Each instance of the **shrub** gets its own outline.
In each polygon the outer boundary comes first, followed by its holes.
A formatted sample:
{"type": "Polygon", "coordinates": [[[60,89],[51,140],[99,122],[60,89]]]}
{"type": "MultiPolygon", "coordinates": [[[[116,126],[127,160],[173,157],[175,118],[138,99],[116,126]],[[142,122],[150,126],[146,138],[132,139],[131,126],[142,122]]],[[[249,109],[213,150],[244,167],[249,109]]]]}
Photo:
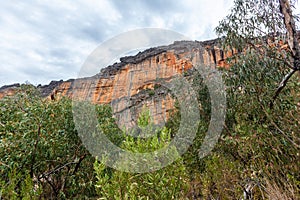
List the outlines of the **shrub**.
{"type": "Polygon", "coordinates": [[[0,100],[0,179],[2,191],[2,198],[6,199],[17,198],[26,198],[25,193],[32,194],[32,198],[36,197],[43,198],[80,198],[91,197],[95,195],[94,188],[91,181],[94,179],[93,168],[93,164],[94,160],[85,149],[77,135],[73,122],[71,106],[71,100],[64,98],[58,101],[49,101],[40,97],[39,93],[33,86],[27,85],[23,85],[18,93],[14,96],[4,98],[0,100]],[[37,193],[32,190],[37,187],[42,191],[37,193]]]}
{"type": "MultiPolygon", "coordinates": [[[[108,199],[179,199],[184,197],[188,189],[187,174],[186,169],[183,164],[183,161],[180,157],[178,160],[164,168],[148,173],[131,173],[112,169],[105,166],[105,159],[102,159],[100,164],[97,160],[94,164],[94,167],[97,179],[95,186],[98,194],[101,198],[108,199]]],[[[142,153],[154,151],[163,147],[169,143],[171,139],[171,133],[169,129],[165,128],[155,133],[153,133],[151,138],[135,138],[131,136],[127,136],[121,146],[124,149],[128,151],[142,153]]],[[[142,112],[142,114],[138,121],[139,128],[144,128],[148,126],[149,112],[142,112]]],[[[145,156],[146,160],[136,162],[135,164],[141,166],[142,168],[147,167],[151,167],[152,163],[145,156]]],[[[118,160],[118,164],[122,165],[126,170],[126,166],[130,167],[128,159],[118,160]]],[[[167,153],[173,154],[170,156],[176,156],[177,153],[176,148],[167,153]]],[[[159,166],[161,161],[157,161],[155,164],[159,166]]],[[[143,129],[143,131],[148,131],[152,129],[143,129]]],[[[135,158],[127,158],[131,160],[135,158]]]]}

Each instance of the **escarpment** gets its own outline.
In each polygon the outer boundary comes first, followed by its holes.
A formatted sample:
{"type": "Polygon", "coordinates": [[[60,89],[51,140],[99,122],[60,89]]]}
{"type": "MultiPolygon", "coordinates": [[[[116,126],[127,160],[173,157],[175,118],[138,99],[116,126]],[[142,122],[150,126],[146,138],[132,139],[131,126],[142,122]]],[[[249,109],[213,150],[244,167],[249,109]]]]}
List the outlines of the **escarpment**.
{"type": "MultiPolygon", "coordinates": [[[[194,66],[203,64],[213,67],[228,67],[226,63],[225,59],[235,53],[231,51],[224,52],[218,45],[218,40],[204,41],[206,42],[190,41],[178,41],[166,46],[162,46],[148,49],[133,56],[122,57],[119,62],[102,69],[99,73],[91,77],[62,81],[52,81],[49,85],[37,86],[43,96],[53,100],[65,96],[72,98],[78,98],[88,100],[96,104],[111,104],[113,112],[119,124],[128,127],[132,127],[143,107],[147,107],[152,115],[155,124],[164,123],[168,118],[170,113],[174,107],[175,99],[171,90],[164,86],[164,83],[170,82],[174,77],[179,76],[192,70],[194,66]]],[[[0,89],[0,98],[6,95],[12,94],[13,88],[7,86],[0,89]]]]}

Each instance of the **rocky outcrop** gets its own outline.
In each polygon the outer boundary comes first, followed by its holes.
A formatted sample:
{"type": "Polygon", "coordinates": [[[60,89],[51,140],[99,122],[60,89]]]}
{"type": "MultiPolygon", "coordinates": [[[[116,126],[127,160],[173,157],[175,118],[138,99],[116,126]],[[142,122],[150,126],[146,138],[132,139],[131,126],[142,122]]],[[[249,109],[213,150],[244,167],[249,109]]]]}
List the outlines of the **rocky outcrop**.
{"type": "MultiPolygon", "coordinates": [[[[41,91],[42,95],[53,100],[64,96],[89,100],[96,104],[111,104],[114,113],[117,118],[120,125],[133,126],[138,115],[144,106],[149,108],[155,123],[162,123],[166,121],[170,112],[174,107],[175,100],[171,91],[164,87],[164,83],[169,82],[176,76],[187,72],[193,68],[193,66],[201,64],[210,65],[213,67],[228,67],[224,60],[236,52],[225,52],[219,48],[218,40],[204,41],[206,42],[190,41],[177,41],[170,45],[157,47],[148,49],[133,56],[129,56],[121,58],[119,63],[116,63],[101,70],[100,73],[92,77],[62,81],[53,81],[48,85],[43,86],[39,85],[38,87],[41,91]]],[[[0,88],[0,97],[7,95],[10,87],[0,88]]]]}
{"type": "Polygon", "coordinates": [[[20,84],[16,83],[18,84],[6,85],[0,88],[0,99],[6,96],[10,96],[14,94],[15,94],[16,89],[20,87],[20,84]]]}

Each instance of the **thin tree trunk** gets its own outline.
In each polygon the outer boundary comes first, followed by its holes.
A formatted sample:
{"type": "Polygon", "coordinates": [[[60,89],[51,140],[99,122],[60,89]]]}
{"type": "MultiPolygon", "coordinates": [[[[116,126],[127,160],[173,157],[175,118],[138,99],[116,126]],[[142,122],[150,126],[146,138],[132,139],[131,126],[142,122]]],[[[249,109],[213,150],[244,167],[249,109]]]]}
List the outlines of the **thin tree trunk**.
{"type": "Polygon", "coordinates": [[[293,19],[292,11],[289,0],[279,0],[280,7],[280,11],[283,16],[284,23],[287,31],[288,44],[290,49],[292,53],[293,62],[292,66],[293,68],[283,79],[279,85],[270,103],[270,108],[272,108],[274,104],[275,100],[276,100],[280,93],[284,88],[289,80],[295,72],[300,70],[300,48],[297,35],[297,31],[294,18],[293,19]]]}

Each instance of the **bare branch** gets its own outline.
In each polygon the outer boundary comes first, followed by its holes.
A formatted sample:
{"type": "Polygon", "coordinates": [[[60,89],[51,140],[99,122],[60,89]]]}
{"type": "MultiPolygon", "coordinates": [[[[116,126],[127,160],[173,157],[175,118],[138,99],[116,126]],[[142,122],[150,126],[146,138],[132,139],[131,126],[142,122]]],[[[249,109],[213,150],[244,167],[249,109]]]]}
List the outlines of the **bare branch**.
{"type": "Polygon", "coordinates": [[[73,174],[75,174],[77,171],[81,163],[87,155],[88,154],[83,154],[85,155],[81,156],[74,169],[72,173],[73,174]]]}
{"type": "Polygon", "coordinates": [[[270,103],[270,108],[272,108],[276,99],[279,95],[280,93],[286,85],[289,80],[294,73],[298,70],[300,70],[300,48],[297,36],[297,31],[290,4],[289,0],[279,0],[280,6],[280,12],[282,13],[284,22],[287,32],[288,41],[289,49],[290,47],[292,53],[292,57],[294,61],[293,65],[293,69],[285,76],[279,85],[273,98],[271,102],[270,103]]]}
{"type": "Polygon", "coordinates": [[[279,95],[280,93],[286,85],[289,80],[292,76],[292,75],[298,70],[294,69],[290,71],[283,79],[279,85],[279,86],[276,91],[275,95],[273,97],[271,102],[270,103],[270,108],[273,108],[274,103],[276,99],[279,95]]]}
{"type": "Polygon", "coordinates": [[[41,174],[39,177],[39,179],[42,178],[46,178],[50,175],[57,172],[66,167],[69,165],[75,164],[79,163],[76,161],[72,161],[74,162],[70,162],[63,165],[59,167],[58,167],[51,171],[46,173],[41,174]]]}

